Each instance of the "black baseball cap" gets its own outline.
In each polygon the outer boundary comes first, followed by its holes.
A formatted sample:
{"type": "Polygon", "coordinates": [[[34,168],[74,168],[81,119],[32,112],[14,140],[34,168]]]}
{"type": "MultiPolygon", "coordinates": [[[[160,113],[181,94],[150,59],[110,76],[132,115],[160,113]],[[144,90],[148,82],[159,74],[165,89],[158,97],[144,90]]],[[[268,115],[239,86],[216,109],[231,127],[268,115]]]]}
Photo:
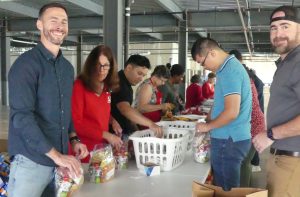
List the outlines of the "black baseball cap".
{"type": "Polygon", "coordinates": [[[270,17],[270,24],[275,21],[282,20],[287,20],[292,21],[298,23],[300,23],[300,17],[297,8],[296,8],[292,6],[281,6],[277,8],[272,12],[272,13],[270,17]],[[278,12],[283,12],[284,14],[284,16],[276,17],[273,18],[273,15],[278,12]]]}

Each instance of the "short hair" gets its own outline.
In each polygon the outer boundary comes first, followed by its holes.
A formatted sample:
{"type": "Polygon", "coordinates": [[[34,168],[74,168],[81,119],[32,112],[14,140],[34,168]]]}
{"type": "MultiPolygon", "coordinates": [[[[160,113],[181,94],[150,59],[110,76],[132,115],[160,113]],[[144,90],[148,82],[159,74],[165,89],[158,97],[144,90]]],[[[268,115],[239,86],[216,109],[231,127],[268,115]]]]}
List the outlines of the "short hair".
{"type": "Polygon", "coordinates": [[[66,13],[68,16],[68,13],[66,7],[61,4],[57,2],[51,2],[53,3],[49,3],[44,5],[40,8],[38,18],[40,19],[46,10],[50,8],[59,8],[63,9],[66,13]]]}
{"type": "Polygon", "coordinates": [[[216,48],[219,49],[221,48],[217,41],[213,40],[214,39],[208,38],[203,37],[198,39],[193,43],[193,45],[191,49],[191,54],[194,61],[195,59],[197,54],[203,54],[205,48],[214,49],[216,48]]]}
{"type": "Polygon", "coordinates": [[[124,67],[126,68],[129,64],[132,64],[134,66],[145,67],[149,69],[151,69],[151,65],[149,59],[146,57],[141,55],[135,54],[136,55],[131,55],[126,62],[124,67]]]}
{"type": "Polygon", "coordinates": [[[158,65],[158,67],[157,65],[151,75],[152,76],[156,76],[160,78],[161,78],[161,77],[166,79],[170,78],[170,72],[168,68],[164,65],[158,65]]]}
{"type": "Polygon", "coordinates": [[[199,83],[200,81],[200,76],[197,74],[196,74],[192,76],[190,80],[191,83],[199,83]]]}
{"type": "Polygon", "coordinates": [[[237,49],[234,49],[229,52],[230,55],[234,55],[239,61],[242,61],[243,60],[242,55],[237,49]]]}
{"type": "Polygon", "coordinates": [[[299,14],[298,9],[292,6],[281,6],[279,7],[278,7],[274,10],[273,11],[270,16],[270,25],[273,21],[282,20],[288,20],[293,21],[297,23],[300,23],[300,18],[299,14]],[[273,15],[278,12],[284,12],[285,16],[281,17],[275,17],[273,20],[273,15]]]}
{"type": "Polygon", "coordinates": [[[175,65],[172,65],[170,72],[171,73],[171,77],[176,76],[183,75],[185,72],[185,67],[183,65],[177,64],[173,64],[175,65]]]}
{"type": "Polygon", "coordinates": [[[96,85],[99,72],[100,65],[99,62],[99,57],[102,55],[106,56],[109,62],[110,66],[110,68],[106,77],[104,80],[104,83],[107,88],[112,91],[117,91],[119,87],[119,80],[118,76],[117,71],[118,66],[114,57],[112,51],[108,46],[102,45],[98,45],[90,52],[84,64],[82,72],[80,73],[78,77],[83,83],[86,88],[92,91],[96,91],[96,85]]]}
{"type": "Polygon", "coordinates": [[[216,76],[216,74],[212,72],[211,71],[208,75],[208,78],[215,78],[216,76]]]}

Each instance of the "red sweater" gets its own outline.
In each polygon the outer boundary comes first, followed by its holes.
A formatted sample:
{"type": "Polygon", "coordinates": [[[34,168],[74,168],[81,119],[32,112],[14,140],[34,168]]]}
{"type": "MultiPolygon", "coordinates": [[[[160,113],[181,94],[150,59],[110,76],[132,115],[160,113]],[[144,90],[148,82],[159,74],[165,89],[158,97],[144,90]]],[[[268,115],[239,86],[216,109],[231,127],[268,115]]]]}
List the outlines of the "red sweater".
{"type": "Polygon", "coordinates": [[[185,107],[186,109],[197,105],[202,105],[200,104],[204,101],[204,97],[202,95],[202,90],[200,85],[196,83],[193,83],[187,88],[186,93],[186,103],[185,107]]]}
{"type": "Polygon", "coordinates": [[[202,87],[202,94],[204,98],[209,99],[213,99],[214,97],[214,86],[210,84],[207,82],[205,82],[202,87]]]}
{"type": "MultiPolygon", "coordinates": [[[[111,99],[109,91],[103,91],[100,97],[93,92],[86,89],[83,84],[82,81],[77,79],[74,84],[72,96],[72,116],[76,132],[82,143],[86,144],[89,151],[93,150],[95,144],[106,142],[102,137],[103,131],[108,131],[109,127],[110,109],[110,105],[111,99]]],[[[89,156],[82,161],[83,162],[89,162],[89,156]]]]}

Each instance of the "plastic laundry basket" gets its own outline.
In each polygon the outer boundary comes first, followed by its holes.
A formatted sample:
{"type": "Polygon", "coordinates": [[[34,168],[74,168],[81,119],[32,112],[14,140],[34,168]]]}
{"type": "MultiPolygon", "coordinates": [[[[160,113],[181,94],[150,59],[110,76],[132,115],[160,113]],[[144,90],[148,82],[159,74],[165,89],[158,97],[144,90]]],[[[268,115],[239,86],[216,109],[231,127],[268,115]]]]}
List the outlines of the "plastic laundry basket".
{"type": "Polygon", "coordinates": [[[181,165],[184,160],[187,148],[188,139],[189,137],[189,133],[187,130],[183,130],[172,128],[163,128],[164,134],[163,138],[155,138],[153,131],[148,129],[140,131],[137,131],[128,138],[133,141],[136,163],[138,168],[144,168],[143,164],[147,162],[152,162],[160,165],[162,171],[169,171],[181,165]]]}

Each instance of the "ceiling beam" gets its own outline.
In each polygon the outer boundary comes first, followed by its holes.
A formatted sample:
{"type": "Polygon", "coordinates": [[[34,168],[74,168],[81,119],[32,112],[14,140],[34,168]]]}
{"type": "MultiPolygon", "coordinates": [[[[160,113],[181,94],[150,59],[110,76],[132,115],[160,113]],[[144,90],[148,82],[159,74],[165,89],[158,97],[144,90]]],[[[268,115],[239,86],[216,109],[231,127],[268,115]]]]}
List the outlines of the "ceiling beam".
{"type": "MultiPolygon", "coordinates": [[[[155,0],[159,5],[169,12],[183,12],[183,10],[172,0],[155,0]]],[[[173,14],[177,19],[182,20],[183,20],[183,15],[178,13],[174,14],[173,14]]]]}
{"type": "Polygon", "coordinates": [[[145,34],[158,40],[163,40],[163,35],[160,33],[154,33],[156,32],[151,33],[152,29],[150,28],[131,28],[131,30],[132,30],[144,33],[145,34]]]}
{"type": "Polygon", "coordinates": [[[39,10],[33,8],[28,6],[23,5],[23,4],[7,1],[0,1],[0,8],[4,10],[8,10],[8,11],[16,13],[21,15],[28,16],[33,18],[37,18],[38,16],[39,10]]]}
{"type": "Polygon", "coordinates": [[[103,15],[104,11],[103,10],[103,6],[100,5],[90,0],[65,0],[68,2],[83,8],[94,13],[95,13],[99,15],[103,15]]]}

